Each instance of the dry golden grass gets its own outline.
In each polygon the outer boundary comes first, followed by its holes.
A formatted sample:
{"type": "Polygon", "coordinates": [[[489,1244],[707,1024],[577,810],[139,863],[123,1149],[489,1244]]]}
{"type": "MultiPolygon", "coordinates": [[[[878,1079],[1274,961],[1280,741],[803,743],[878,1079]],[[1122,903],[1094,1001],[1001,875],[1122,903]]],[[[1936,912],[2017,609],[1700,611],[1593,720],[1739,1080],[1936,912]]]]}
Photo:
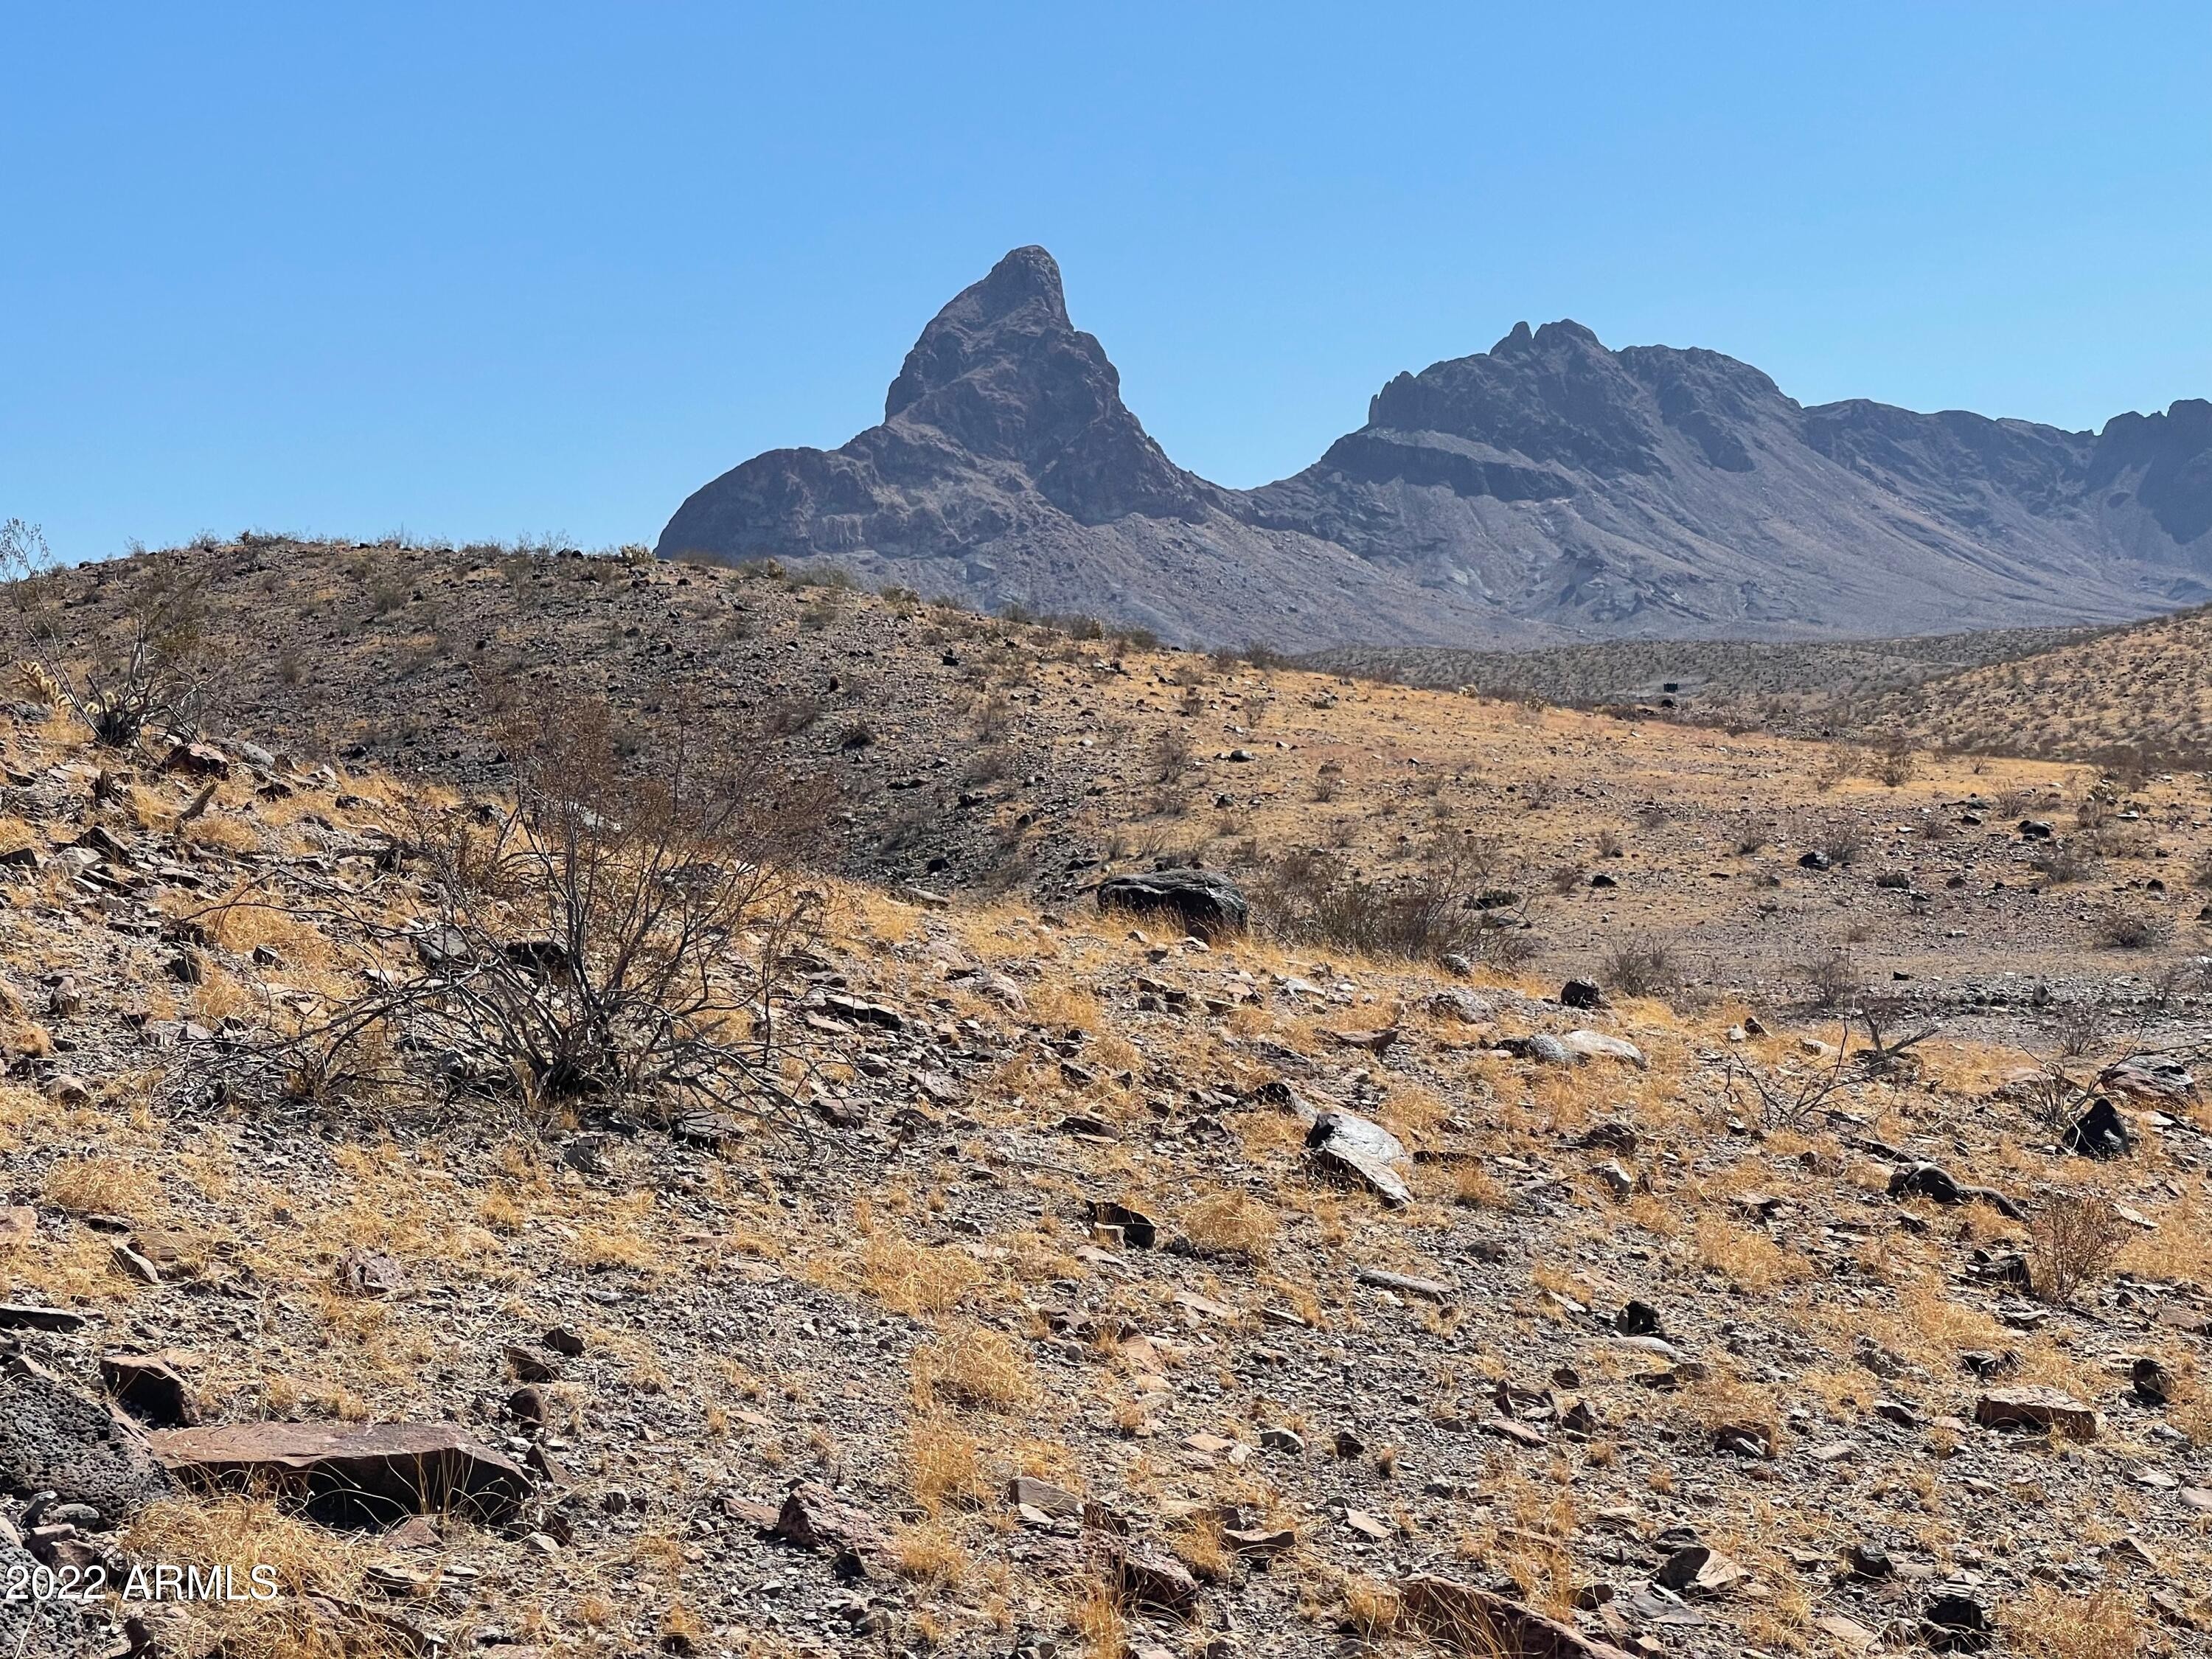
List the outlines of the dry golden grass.
{"type": "Polygon", "coordinates": [[[119,1158],[104,1153],[70,1159],[51,1168],[43,1183],[42,1193],[48,1202],[70,1213],[115,1215],[136,1221],[149,1218],[157,1212],[160,1203],[158,1182],[151,1173],[119,1158]]]}
{"type": "Polygon", "coordinates": [[[1194,1249],[1201,1255],[1231,1256],[1255,1263],[1266,1259],[1278,1231],[1278,1220],[1269,1206],[1243,1192],[1220,1187],[1206,1189],[1183,1208],[1179,1219],[1182,1231],[1194,1249]]]}
{"type": "Polygon", "coordinates": [[[895,1229],[876,1224],[866,1204],[855,1206],[854,1229],[863,1238],[850,1270],[860,1287],[894,1311],[922,1317],[938,1317],[967,1304],[984,1279],[983,1270],[973,1257],[956,1248],[919,1245],[895,1229]]]}
{"type": "Polygon", "coordinates": [[[2135,1659],[2144,1651],[2148,1632],[2142,1619],[2120,1592],[2106,1589],[2084,1595],[2036,1583],[2025,1598],[2008,1605],[2000,1617],[2016,1651],[2045,1659],[2135,1659]]]}
{"type": "Polygon", "coordinates": [[[976,1408],[1010,1411],[1027,1404],[1036,1395],[1036,1383],[1021,1349],[1005,1334],[981,1325],[963,1322],[945,1326],[935,1339],[916,1348],[912,1358],[912,1390],[917,1411],[927,1412],[940,1401],[976,1408]]]}
{"type": "Polygon", "coordinates": [[[1812,1264],[1802,1255],[1782,1247],[1763,1233],[1741,1227],[1712,1214],[1700,1216],[1695,1224],[1694,1249],[1700,1266],[1723,1275],[1737,1288],[1753,1294],[1770,1292],[1787,1284],[1802,1281],[1812,1276],[1812,1264]]]}
{"type": "Polygon", "coordinates": [[[943,1412],[931,1412],[917,1417],[909,1425],[908,1435],[908,1478],[914,1497],[933,1516],[948,1505],[977,1505],[989,1496],[994,1485],[984,1466],[981,1443],[955,1419],[943,1412]]]}
{"type": "Polygon", "coordinates": [[[1084,1583],[1073,1596],[1066,1618],[1084,1644],[1085,1659],[1126,1659],[1128,1649],[1127,1621],[1114,1589],[1102,1581],[1092,1580],[1084,1583]]]}
{"type": "Polygon", "coordinates": [[[1369,1642],[1380,1642],[1398,1633],[1404,1626],[1406,1612],[1395,1589],[1373,1578],[1357,1575],[1346,1577],[1341,1587],[1343,1622],[1355,1633],[1369,1642]]]}
{"type": "Polygon", "coordinates": [[[305,1597],[310,1593],[343,1599],[353,1595],[363,1565],[360,1543],[285,1515],[266,1501],[246,1498],[161,1500],[142,1511],[131,1523],[126,1541],[135,1559],[228,1571],[242,1595],[251,1589],[256,1568],[271,1568],[281,1593],[275,1601],[234,1602],[204,1601],[182,1604],[193,1634],[181,1651],[220,1649],[238,1659],[397,1659],[403,1649],[368,1621],[327,1615],[305,1597]]]}
{"type": "Polygon", "coordinates": [[[898,1573],[908,1579],[938,1586],[957,1583],[968,1575],[972,1565],[969,1553],[941,1522],[932,1521],[902,1529],[892,1540],[892,1559],[898,1573]]]}

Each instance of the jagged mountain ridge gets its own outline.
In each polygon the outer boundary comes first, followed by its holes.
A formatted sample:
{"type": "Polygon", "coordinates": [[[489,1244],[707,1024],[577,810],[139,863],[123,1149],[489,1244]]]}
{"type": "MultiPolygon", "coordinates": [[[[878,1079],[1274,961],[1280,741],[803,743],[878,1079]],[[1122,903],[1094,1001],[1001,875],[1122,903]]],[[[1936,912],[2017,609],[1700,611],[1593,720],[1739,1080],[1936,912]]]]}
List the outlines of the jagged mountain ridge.
{"type": "Polygon", "coordinates": [[[1957,411],[1923,414],[1862,400],[1803,407],[1753,367],[1709,350],[1647,346],[1612,350],[1578,323],[1520,324],[1490,350],[1396,376],[1371,400],[1368,421],[1298,475],[1251,490],[1229,490],[1174,465],[1121,398],[1118,375],[1098,341],[1070,321],[1057,265],[1042,247],[1017,248],[931,320],[890,387],[884,421],[836,451],[787,448],[756,457],[694,493],[662,532],[661,555],[831,559],[862,576],[981,605],[1095,613],[1194,642],[1263,639],[1291,649],[1367,642],[1529,646],[1601,637],[1820,638],[2127,619],[2212,598],[2212,402],[2183,401],[2163,414],[2118,416],[2094,434],[1957,411]]]}

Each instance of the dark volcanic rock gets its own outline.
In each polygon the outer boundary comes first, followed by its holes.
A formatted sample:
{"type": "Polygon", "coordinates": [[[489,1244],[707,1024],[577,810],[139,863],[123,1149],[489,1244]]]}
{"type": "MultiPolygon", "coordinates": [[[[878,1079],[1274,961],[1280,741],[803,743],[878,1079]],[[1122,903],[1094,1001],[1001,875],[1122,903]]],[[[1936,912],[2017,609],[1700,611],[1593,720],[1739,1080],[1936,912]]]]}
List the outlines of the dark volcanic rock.
{"type": "Polygon", "coordinates": [[[1117,373],[1097,340],[1069,320],[1056,264],[1042,248],[1019,247],[946,306],[925,330],[890,389],[883,422],[836,450],[778,449],[746,462],[692,495],[660,536],[661,555],[833,560],[873,580],[953,595],[981,608],[1095,612],[1191,641],[1262,639],[1302,648],[1350,641],[1540,644],[1577,635],[1797,638],[2118,619],[2212,597],[2212,402],[2182,401],[2164,414],[2118,416],[2098,434],[1955,411],[1924,415],[1863,400],[1801,407],[1758,369],[1711,350],[1607,346],[1579,323],[1519,324],[1491,349],[1395,377],[1371,401],[1368,421],[1297,475],[1249,492],[1221,489],[1173,465],[1121,400],[1117,373]]]}
{"type": "Polygon", "coordinates": [[[1211,872],[1187,868],[1110,877],[1098,885],[1097,900],[1101,911],[1124,910],[1141,915],[1166,915],[1189,933],[1208,939],[1244,931],[1249,922],[1249,906],[1241,890],[1226,878],[1211,872]]]}
{"type": "Polygon", "coordinates": [[[41,1376],[27,1375],[0,1378],[0,1490],[22,1497],[51,1490],[61,1502],[88,1504],[110,1520],[118,1520],[171,1489],[168,1479],[137,1427],[120,1419],[107,1405],[41,1376]]]}

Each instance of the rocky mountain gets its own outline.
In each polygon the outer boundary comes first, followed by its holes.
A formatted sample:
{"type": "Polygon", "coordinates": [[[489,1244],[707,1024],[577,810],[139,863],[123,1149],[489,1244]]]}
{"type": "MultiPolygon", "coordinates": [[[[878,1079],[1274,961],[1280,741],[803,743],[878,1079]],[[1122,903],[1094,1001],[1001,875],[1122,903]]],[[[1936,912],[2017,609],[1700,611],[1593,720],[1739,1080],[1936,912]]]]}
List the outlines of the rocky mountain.
{"type": "Polygon", "coordinates": [[[2118,416],[2094,434],[1950,410],[1929,416],[1859,399],[1806,408],[1754,368],[1711,351],[1653,346],[1613,350],[1573,321],[1516,326],[1491,350],[1395,377],[1371,402],[1367,422],[1297,475],[1251,491],[1227,490],[1174,465],[1125,404],[1103,348],[1068,319],[1057,266],[1042,248],[1018,248],[931,321],[891,386],[883,422],[837,450],[786,449],[758,456],[694,493],[662,532],[662,555],[831,559],[872,583],[897,583],[984,607],[1092,612],[1188,641],[1262,640],[1297,649],[1353,641],[1533,646],[1594,637],[1844,637],[2124,619],[2212,599],[2212,402],[2183,401],[2164,414],[2118,416]]]}

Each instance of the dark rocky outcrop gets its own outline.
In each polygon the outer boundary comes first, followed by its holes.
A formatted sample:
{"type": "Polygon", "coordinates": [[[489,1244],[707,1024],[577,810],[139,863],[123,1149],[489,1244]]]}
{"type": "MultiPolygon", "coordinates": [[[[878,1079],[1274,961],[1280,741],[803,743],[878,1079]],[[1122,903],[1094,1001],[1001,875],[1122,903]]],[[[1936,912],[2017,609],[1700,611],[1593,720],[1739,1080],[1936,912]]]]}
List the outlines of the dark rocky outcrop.
{"type": "Polygon", "coordinates": [[[1190,868],[1111,876],[1099,884],[1097,899],[1101,911],[1123,910],[1143,915],[1166,915],[1188,933],[1206,939],[1243,932],[1249,922],[1249,905],[1242,891],[1224,875],[1190,868]]]}
{"type": "Polygon", "coordinates": [[[0,1491],[23,1498],[51,1491],[59,1502],[88,1505],[110,1522],[119,1521],[171,1489],[171,1483],[141,1432],[103,1402],[38,1374],[0,1377],[0,1491]]]}
{"type": "Polygon", "coordinates": [[[1096,614],[1187,641],[1544,644],[1580,636],[1804,638],[2122,619],[2212,598],[2212,403],[2185,400],[2162,414],[2118,416],[2094,434],[1954,410],[1926,415],[1863,400],[1801,407],[1758,369],[1713,351],[1648,346],[1613,350],[1574,321],[1516,326],[1491,349],[1394,377],[1371,401],[1368,421],[1297,475],[1249,492],[1221,489],[1173,465],[1121,400],[1118,374],[1098,341],[1070,321],[1056,264],[1042,247],[1018,248],[931,320],[890,389],[883,421],[837,450],[782,449],[755,458],[694,493],[661,534],[662,555],[834,561],[876,584],[896,583],[982,606],[1096,614]]]}

